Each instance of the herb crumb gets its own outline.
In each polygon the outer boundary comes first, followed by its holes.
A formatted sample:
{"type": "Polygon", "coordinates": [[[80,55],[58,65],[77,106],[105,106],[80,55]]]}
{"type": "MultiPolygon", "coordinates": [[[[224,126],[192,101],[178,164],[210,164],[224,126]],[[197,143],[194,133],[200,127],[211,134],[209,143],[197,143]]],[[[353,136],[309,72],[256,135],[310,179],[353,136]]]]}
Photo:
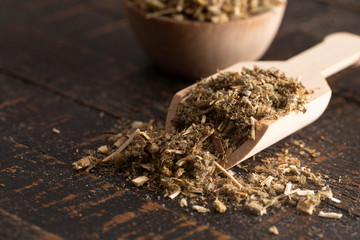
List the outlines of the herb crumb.
{"type": "Polygon", "coordinates": [[[215,199],[213,203],[213,205],[216,211],[220,213],[224,213],[227,209],[227,208],[220,200],[216,199],[215,199]]]}
{"type": "Polygon", "coordinates": [[[274,234],[275,235],[279,235],[279,232],[276,226],[272,226],[269,228],[269,232],[274,234]]]}

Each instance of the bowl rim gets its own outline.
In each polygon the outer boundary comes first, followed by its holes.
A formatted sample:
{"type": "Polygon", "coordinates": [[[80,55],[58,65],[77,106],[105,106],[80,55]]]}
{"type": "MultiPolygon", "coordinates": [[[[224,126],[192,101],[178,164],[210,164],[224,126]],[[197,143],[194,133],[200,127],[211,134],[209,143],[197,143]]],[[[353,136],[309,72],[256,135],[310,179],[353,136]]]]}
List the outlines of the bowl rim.
{"type": "Polygon", "coordinates": [[[191,20],[185,20],[181,21],[175,20],[169,17],[163,16],[159,16],[147,19],[144,12],[135,7],[133,3],[129,0],[122,0],[123,4],[125,5],[125,9],[130,9],[147,20],[152,21],[157,21],[180,25],[207,25],[205,26],[214,25],[226,25],[242,23],[246,23],[264,18],[274,13],[280,13],[287,5],[287,1],[282,2],[284,3],[280,3],[272,8],[263,12],[253,15],[249,17],[222,23],[207,22],[203,22],[191,20]]]}

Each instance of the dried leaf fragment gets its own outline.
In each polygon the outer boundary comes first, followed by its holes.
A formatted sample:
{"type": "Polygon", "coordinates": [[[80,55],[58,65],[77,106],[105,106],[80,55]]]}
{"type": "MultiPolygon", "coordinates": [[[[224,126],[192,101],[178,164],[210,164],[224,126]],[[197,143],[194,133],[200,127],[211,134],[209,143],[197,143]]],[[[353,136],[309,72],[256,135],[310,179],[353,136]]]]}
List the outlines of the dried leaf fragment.
{"type": "Polygon", "coordinates": [[[179,189],[177,190],[168,196],[170,199],[173,199],[177,197],[181,192],[181,190],[179,189]]]}
{"type": "Polygon", "coordinates": [[[53,128],[52,131],[57,134],[60,134],[61,133],[59,129],[55,128],[53,128]]]}
{"type": "Polygon", "coordinates": [[[124,136],[119,137],[116,141],[116,142],[113,143],[113,145],[117,148],[118,148],[126,141],[126,137],[124,136]]]}
{"type": "Polygon", "coordinates": [[[206,213],[210,212],[210,209],[208,209],[204,207],[198,205],[194,205],[193,204],[192,209],[200,213],[206,213]]]}
{"type": "Polygon", "coordinates": [[[227,209],[227,208],[220,200],[216,199],[215,199],[213,203],[213,205],[216,211],[220,213],[224,213],[227,209]]]}
{"type": "Polygon", "coordinates": [[[187,200],[185,198],[181,198],[180,202],[180,206],[183,207],[187,207],[188,205],[187,200]]]}
{"type": "Polygon", "coordinates": [[[134,185],[138,187],[141,186],[146,183],[149,179],[147,176],[140,176],[136,178],[131,180],[131,181],[134,185]]]}
{"type": "Polygon", "coordinates": [[[273,176],[269,176],[265,179],[263,180],[265,181],[261,182],[262,187],[263,186],[267,186],[267,187],[271,185],[271,183],[274,178],[273,176]]]}
{"type": "Polygon", "coordinates": [[[247,209],[251,212],[260,216],[261,216],[267,213],[266,207],[265,209],[262,205],[261,205],[255,202],[245,203],[245,208],[247,209]]]}
{"type": "Polygon", "coordinates": [[[145,123],[141,121],[133,121],[131,124],[131,128],[138,129],[136,128],[141,128],[145,123]]]}
{"type": "Polygon", "coordinates": [[[302,196],[310,195],[314,195],[316,193],[312,190],[301,190],[299,189],[296,191],[297,195],[302,196]]]}
{"type": "Polygon", "coordinates": [[[141,167],[149,171],[150,172],[156,171],[155,170],[155,169],[154,165],[150,163],[145,163],[147,164],[144,163],[139,165],[141,166],[141,167]]]}
{"type": "Polygon", "coordinates": [[[276,226],[272,226],[269,228],[269,232],[275,234],[273,235],[278,235],[279,233],[279,232],[276,226]]]}
{"type": "Polygon", "coordinates": [[[109,153],[108,152],[108,147],[105,145],[101,146],[96,150],[100,153],[105,154],[109,153]]]}
{"type": "Polygon", "coordinates": [[[342,203],[340,202],[342,201],[334,197],[330,196],[329,199],[334,202],[338,203],[342,203]]]}
{"type": "Polygon", "coordinates": [[[315,205],[309,200],[299,200],[297,205],[296,208],[299,212],[300,211],[304,212],[310,215],[312,215],[313,211],[315,207],[315,205]]]}
{"type": "Polygon", "coordinates": [[[284,191],[285,196],[286,195],[289,195],[290,192],[292,187],[292,183],[291,182],[287,183],[284,191]]]}
{"type": "Polygon", "coordinates": [[[326,212],[320,211],[318,215],[319,217],[330,218],[340,219],[342,216],[342,214],[333,212],[326,212]]]}
{"type": "Polygon", "coordinates": [[[92,156],[88,156],[84,157],[77,161],[71,164],[73,165],[74,169],[78,170],[89,167],[95,160],[96,159],[92,156]]]}

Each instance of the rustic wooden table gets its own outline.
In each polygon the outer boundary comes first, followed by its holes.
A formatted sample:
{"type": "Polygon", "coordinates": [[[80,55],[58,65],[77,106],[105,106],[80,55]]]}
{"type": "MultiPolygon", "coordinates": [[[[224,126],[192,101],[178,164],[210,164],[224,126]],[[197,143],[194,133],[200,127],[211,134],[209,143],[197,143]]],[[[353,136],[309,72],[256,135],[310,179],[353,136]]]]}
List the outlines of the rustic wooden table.
{"type": "MultiPolygon", "coordinates": [[[[0,239],[7,239],[178,239],[266,239],[275,237],[267,229],[275,224],[279,230],[278,239],[305,239],[310,238],[343,239],[360,239],[360,160],[360,66],[353,66],[327,79],[333,90],[333,97],[327,110],[318,121],[268,149],[267,152],[274,152],[293,139],[300,139],[320,152],[320,156],[305,163],[310,167],[329,176],[329,183],[341,204],[322,202],[322,210],[341,212],[343,216],[340,220],[319,218],[316,214],[309,216],[290,208],[283,211],[275,210],[266,216],[260,217],[231,209],[223,214],[186,213],[177,202],[158,198],[155,194],[144,190],[136,191],[123,179],[112,176],[75,172],[70,164],[83,156],[83,149],[94,148],[105,143],[107,136],[104,131],[111,129],[119,117],[122,121],[158,119],[163,121],[172,95],[191,82],[167,76],[156,70],[141,51],[130,31],[119,0],[87,1],[61,0],[2,0],[0,10],[0,206],[0,239]],[[53,128],[60,129],[60,134],[53,133],[53,128]]],[[[358,0],[290,0],[282,26],[272,46],[263,58],[269,60],[284,60],[321,41],[327,34],[338,31],[347,31],[360,35],[360,4],[358,0]]]]}

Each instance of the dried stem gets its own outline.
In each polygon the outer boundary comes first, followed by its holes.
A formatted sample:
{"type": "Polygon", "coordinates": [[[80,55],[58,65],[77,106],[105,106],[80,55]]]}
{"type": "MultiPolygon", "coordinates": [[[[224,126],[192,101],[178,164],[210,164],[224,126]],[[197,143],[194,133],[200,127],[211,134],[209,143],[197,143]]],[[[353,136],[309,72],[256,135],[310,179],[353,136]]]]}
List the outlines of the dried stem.
{"type": "Polygon", "coordinates": [[[126,141],[114,152],[110,155],[103,159],[101,162],[105,163],[113,159],[114,156],[122,151],[131,143],[133,139],[141,133],[142,132],[138,129],[136,129],[126,141]]]}
{"type": "Polygon", "coordinates": [[[243,186],[230,174],[219,164],[215,161],[214,164],[215,162],[216,167],[228,177],[234,184],[240,188],[243,188],[243,186]]]}
{"type": "Polygon", "coordinates": [[[169,8],[167,9],[166,9],[158,11],[152,13],[146,14],[146,19],[150,19],[152,18],[161,16],[169,14],[175,13],[177,12],[176,8],[169,8]]]}

